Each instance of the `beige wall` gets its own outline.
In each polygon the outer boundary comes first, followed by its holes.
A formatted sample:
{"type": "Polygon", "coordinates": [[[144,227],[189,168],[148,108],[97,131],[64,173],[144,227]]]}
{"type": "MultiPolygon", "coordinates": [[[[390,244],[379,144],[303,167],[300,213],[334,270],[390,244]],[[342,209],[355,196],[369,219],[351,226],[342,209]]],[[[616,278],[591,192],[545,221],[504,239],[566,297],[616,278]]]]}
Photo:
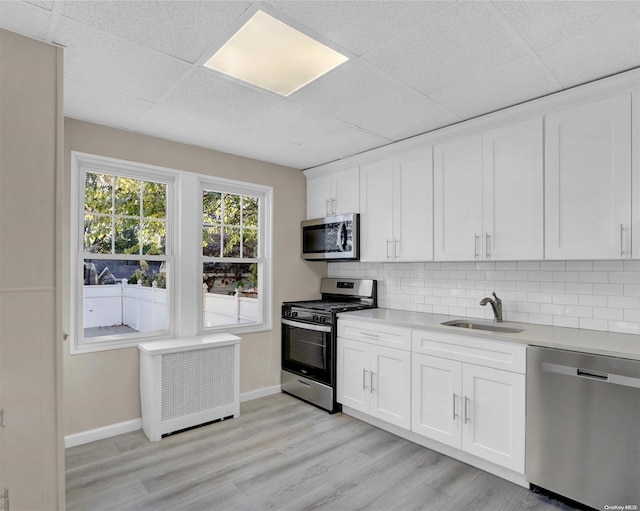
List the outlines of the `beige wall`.
{"type": "Polygon", "coordinates": [[[57,314],[56,305],[57,268],[56,249],[56,180],[58,156],[61,152],[61,92],[59,85],[62,53],[55,47],[0,29],[0,406],[5,412],[5,427],[0,429],[0,489],[9,488],[11,509],[46,510],[62,508],[64,504],[62,434],[57,406],[59,402],[61,349],[56,343],[57,314]]]}
{"type": "MultiPolygon", "coordinates": [[[[273,245],[274,249],[273,270],[273,331],[243,335],[241,347],[241,393],[280,384],[280,308],[283,300],[315,298],[319,291],[319,278],[326,275],[326,264],[303,262],[299,256],[300,238],[300,221],[305,217],[306,181],[302,171],[285,167],[79,121],[67,119],[65,123],[66,186],[67,194],[70,169],[70,154],[72,150],[270,186],[274,188],[273,245]]],[[[64,358],[65,408],[65,435],[76,433],[140,417],[138,349],[130,348],[84,354],[70,355],[67,345],[64,358]]],[[[69,233],[65,232],[67,248],[69,233]]],[[[69,225],[68,212],[65,226],[69,225]]]]}

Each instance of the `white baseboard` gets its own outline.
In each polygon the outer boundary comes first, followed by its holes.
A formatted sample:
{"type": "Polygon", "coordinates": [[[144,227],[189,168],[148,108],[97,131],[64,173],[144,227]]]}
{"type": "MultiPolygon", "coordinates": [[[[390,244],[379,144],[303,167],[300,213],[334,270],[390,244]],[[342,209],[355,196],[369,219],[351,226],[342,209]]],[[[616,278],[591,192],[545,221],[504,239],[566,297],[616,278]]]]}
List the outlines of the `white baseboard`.
{"type": "MultiPolygon", "coordinates": [[[[123,422],[65,436],[65,448],[73,447],[95,441],[138,430],[142,429],[142,419],[138,418],[123,422]]],[[[281,392],[281,385],[277,385],[258,389],[240,394],[240,401],[244,402],[279,393],[281,392]]]]}
{"type": "Polygon", "coordinates": [[[262,388],[240,394],[240,399],[241,403],[244,402],[275,394],[281,393],[281,385],[276,385],[274,386],[262,388]]]}
{"type": "Polygon", "coordinates": [[[138,418],[86,431],[65,436],[65,448],[73,447],[95,441],[134,431],[138,430],[142,428],[142,419],[138,418]]]}

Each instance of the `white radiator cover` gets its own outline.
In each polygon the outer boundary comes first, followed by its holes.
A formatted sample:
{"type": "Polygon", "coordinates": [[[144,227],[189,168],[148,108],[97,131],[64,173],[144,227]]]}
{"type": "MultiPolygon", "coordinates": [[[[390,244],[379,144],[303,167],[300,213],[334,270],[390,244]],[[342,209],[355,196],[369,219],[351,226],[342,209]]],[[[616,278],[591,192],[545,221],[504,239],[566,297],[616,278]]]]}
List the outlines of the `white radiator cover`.
{"type": "Polygon", "coordinates": [[[238,417],[240,401],[239,390],[239,354],[240,338],[230,334],[217,334],[169,341],[140,343],[140,383],[143,431],[151,441],[159,441],[162,435],[229,416],[238,417]]]}

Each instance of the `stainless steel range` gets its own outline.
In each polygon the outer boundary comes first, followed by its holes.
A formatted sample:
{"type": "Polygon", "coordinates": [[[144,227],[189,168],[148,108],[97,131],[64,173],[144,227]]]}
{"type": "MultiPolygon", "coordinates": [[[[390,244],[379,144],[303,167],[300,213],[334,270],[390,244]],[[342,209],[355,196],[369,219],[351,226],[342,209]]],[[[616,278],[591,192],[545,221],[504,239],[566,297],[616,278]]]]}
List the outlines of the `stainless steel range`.
{"type": "Polygon", "coordinates": [[[340,411],[340,406],[336,401],[336,363],[337,313],[377,307],[377,282],[373,280],[332,278],[323,278],[321,284],[322,300],[284,302],[282,308],[282,364],[281,383],[283,392],[308,402],[333,413],[340,411]]]}

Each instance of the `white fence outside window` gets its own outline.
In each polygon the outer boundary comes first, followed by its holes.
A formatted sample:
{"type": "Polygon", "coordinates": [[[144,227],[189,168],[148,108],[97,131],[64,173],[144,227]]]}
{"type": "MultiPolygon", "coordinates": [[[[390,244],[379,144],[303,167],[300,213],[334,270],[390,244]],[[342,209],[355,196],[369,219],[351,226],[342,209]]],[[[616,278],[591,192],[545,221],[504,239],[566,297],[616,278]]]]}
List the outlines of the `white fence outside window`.
{"type": "MultiPolygon", "coordinates": [[[[166,289],[155,287],[146,287],[139,284],[128,284],[125,280],[122,284],[108,285],[84,285],[84,304],[84,328],[106,327],[124,325],[140,332],[167,331],[167,296],[166,289]]],[[[234,295],[224,295],[204,292],[203,296],[205,327],[237,324],[256,323],[258,319],[258,298],[241,297],[238,292],[234,295]]]]}

